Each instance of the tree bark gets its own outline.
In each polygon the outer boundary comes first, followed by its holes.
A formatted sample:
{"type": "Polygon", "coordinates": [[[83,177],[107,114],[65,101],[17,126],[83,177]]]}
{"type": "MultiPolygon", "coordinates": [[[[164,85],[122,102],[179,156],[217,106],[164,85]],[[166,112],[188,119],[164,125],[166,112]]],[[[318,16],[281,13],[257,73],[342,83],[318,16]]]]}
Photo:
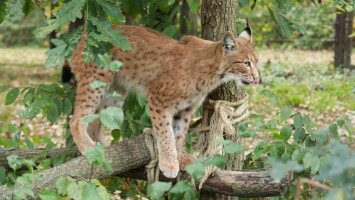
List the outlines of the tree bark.
{"type": "Polygon", "coordinates": [[[180,14],[180,34],[181,36],[186,35],[197,35],[197,15],[196,13],[192,13],[189,7],[187,0],[182,0],[182,2],[180,14]]]}
{"type": "MultiPolygon", "coordinates": [[[[223,1],[219,0],[203,0],[201,10],[202,38],[204,39],[216,41],[217,40],[221,40],[226,32],[228,31],[235,34],[236,28],[236,24],[237,12],[236,14],[237,6],[237,0],[227,0],[223,1]]],[[[243,99],[246,95],[245,91],[243,87],[238,85],[233,81],[231,81],[222,85],[215,90],[209,94],[208,98],[214,100],[223,100],[233,102],[243,99]]],[[[201,199],[207,200],[224,199],[235,199],[234,197],[230,197],[223,195],[219,195],[213,192],[209,191],[210,192],[201,193],[201,199]]],[[[202,126],[208,126],[212,115],[214,110],[209,109],[205,103],[203,111],[204,113],[202,121],[202,126]]],[[[228,166],[229,170],[241,170],[242,157],[228,157],[230,163],[241,163],[234,166],[228,166]]],[[[237,143],[241,142],[239,137],[237,139],[237,143]]],[[[243,182],[241,186],[244,186],[243,182]]]]}
{"type": "MultiPolygon", "coordinates": [[[[105,171],[99,167],[93,167],[84,156],[80,156],[68,162],[41,172],[35,173],[35,195],[43,188],[54,188],[56,179],[60,177],[69,176],[78,180],[91,179],[104,179],[116,175],[124,177],[135,178],[146,180],[146,176],[144,166],[150,162],[151,158],[148,149],[145,144],[144,134],[129,140],[124,140],[105,149],[105,154],[113,169],[111,173],[105,171]]],[[[277,196],[283,193],[291,178],[287,177],[278,183],[274,181],[268,176],[266,171],[232,171],[222,170],[212,175],[203,185],[202,190],[209,191],[225,194],[247,197],[254,197],[277,196]]],[[[5,198],[11,196],[12,190],[4,186],[0,186],[0,200],[5,198]]],[[[2,150],[2,155],[15,154],[29,156],[34,156],[34,151],[28,151],[26,154],[25,151],[12,151],[5,153],[2,150]]],[[[183,171],[182,177],[189,177],[183,171]]],[[[43,153],[43,149],[36,153],[43,153]]],[[[54,152],[48,151],[48,155],[54,152]]],[[[162,177],[163,180],[169,180],[163,177],[162,177]]],[[[73,150],[74,154],[77,150],[73,150]]]]}
{"type": "Polygon", "coordinates": [[[336,15],[335,31],[334,52],[334,63],[335,67],[351,68],[355,69],[354,66],[351,66],[351,60],[352,42],[352,38],[347,37],[352,34],[353,19],[354,15],[354,11],[350,12],[343,12],[339,10],[336,11],[340,13],[336,15]]]}
{"type": "Polygon", "coordinates": [[[28,159],[35,157],[35,156],[39,158],[37,158],[36,162],[39,162],[44,159],[48,158],[52,158],[56,156],[64,154],[71,157],[76,157],[80,155],[80,153],[77,148],[62,148],[60,149],[47,149],[19,150],[16,149],[12,150],[6,150],[0,149],[0,166],[2,166],[6,168],[4,169],[9,169],[10,168],[8,164],[7,157],[11,155],[17,155],[22,158],[27,159],[28,159]]]}

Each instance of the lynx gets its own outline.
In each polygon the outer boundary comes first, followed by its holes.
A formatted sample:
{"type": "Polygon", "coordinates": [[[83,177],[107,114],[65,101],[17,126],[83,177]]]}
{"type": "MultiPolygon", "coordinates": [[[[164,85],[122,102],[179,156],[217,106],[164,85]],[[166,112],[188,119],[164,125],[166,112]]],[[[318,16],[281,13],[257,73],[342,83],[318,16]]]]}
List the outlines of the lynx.
{"type": "Polygon", "coordinates": [[[185,138],[187,134],[192,115],[208,93],[224,82],[234,80],[247,84],[254,84],[259,82],[259,76],[257,68],[258,59],[252,44],[251,28],[247,27],[238,37],[234,37],[231,33],[227,32],[221,41],[215,42],[204,40],[194,36],[187,36],[178,41],[165,36],[155,30],[137,26],[113,26],[124,31],[121,33],[128,37],[133,49],[129,51],[123,51],[116,47],[111,49],[112,59],[121,61],[124,65],[118,73],[102,69],[93,63],[83,63],[84,56],[82,53],[85,47],[86,34],[84,33],[72,55],[73,57],[69,64],[77,82],[77,88],[74,112],[70,124],[73,138],[81,153],[92,147],[98,142],[106,144],[105,137],[99,132],[100,122],[94,122],[87,124],[82,121],[83,117],[95,113],[112,102],[108,102],[105,96],[108,92],[117,91],[124,95],[132,88],[142,91],[146,96],[154,133],[157,139],[159,155],[159,168],[166,177],[173,178],[177,176],[179,169],[183,169],[193,158],[184,149],[185,138]],[[93,89],[90,84],[94,79],[106,82],[108,86],[93,89]]]}

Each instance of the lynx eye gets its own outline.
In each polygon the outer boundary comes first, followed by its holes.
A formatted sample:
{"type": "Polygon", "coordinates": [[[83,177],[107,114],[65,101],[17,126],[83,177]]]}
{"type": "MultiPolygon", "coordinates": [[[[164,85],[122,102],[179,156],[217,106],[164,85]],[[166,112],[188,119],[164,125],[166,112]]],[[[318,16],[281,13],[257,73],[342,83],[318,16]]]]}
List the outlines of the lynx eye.
{"type": "Polygon", "coordinates": [[[251,67],[251,63],[248,61],[246,62],[244,62],[245,67],[250,68],[251,67]]]}

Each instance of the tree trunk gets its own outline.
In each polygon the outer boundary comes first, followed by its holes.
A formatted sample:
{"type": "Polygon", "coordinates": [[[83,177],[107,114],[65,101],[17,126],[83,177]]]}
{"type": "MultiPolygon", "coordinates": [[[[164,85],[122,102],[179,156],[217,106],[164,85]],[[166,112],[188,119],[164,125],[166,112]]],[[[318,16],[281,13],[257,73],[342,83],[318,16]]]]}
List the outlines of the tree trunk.
{"type": "Polygon", "coordinates": [[[187,0],[183,0],[182,2],[180,14],[180,34],[181,36],[186,35],[197,35],[197,15],[196,13],[192,13],[187,2],[187,0]]]}
{"type": "MultiPolygon", "coordinates": [[[[222,39],[226,31],[230,32],[235,33],[236,29],[236,21],[237,15],[236,11],[237,7],[237,0],[227,0],[223,1],[219,0],[203,0],[201,10],[202,38],[204,39],[216,41],[222,39]]],[[[244,88],[238,85],[233,81],[226,83],[219,87],[208,96],[209,99],[216,100],[223,100],[233,102],[243,99],[246,95],[244,88]]],[[[234,197],[230,197],[223,195],[219,195],[215,193],[211,192],[201,192],[201,199],[207,200],[224,199],[235,199],[234,197]]],[[[202,126],[208,126],[211,117],[214,111],[207,108],[206,103],[203,111],[204,113],[202,121],[202,126]]],[[[233,162],[237,161],[242,162],[242,159],[239,157],[235,158],[229,157],[229,161],[233,162]]],[[[230,170],[241,170],[240,165],[230,166],[230,170]]],[[[237,139],[236,143],[240,142],[240,139],[237,139]]]]}
{"type": "MultiPolygon", "coordinates": [[[[99,179],[104,179],[115,175],[132,178],[146,179],[144,166],[150,162],[151,158],[145,143],[144,134],[132,139],[126,139],[105,149],[105,156],[110,163],[113,169],[112,173],[104,171],[101,167],[93,167],[84,156],[80,156],[64,164],[34,174],[35,180],[34,193],[37,194],[43,187],[54,188],[57,178],[62,177],[69,176],[77,180],[99,179]]],[[[254,197],[277,196],[283,193],[291,179],[289,175],[280,182],[276,182],[268,175],[266,171],[232,171],[222,170],[212,175],[203,185],[202,190],[212,191],[218,193],[248,197],[254,197]]],[[[43,150],[38,150],[36,155],[35,150],[17,151],[5,151],[0,151],[0,159],[10,154],[15,154],[21,156],[31,156],[43,154],[43,150]]],[[[0,186],[0,200],[4,199],[11,196],[13,190],[4,186],[0,186]]],[[[182,177],[188,177],[187,173],[182,173],[182,177]]],[[[53,150],[47,150],[50,155],[53,150]]],[[[72,153],[75,154],[78,150],[73,150],[72,153]]],[[[163,180],[169,180],[163,177],[162,177],[163,180]]]]}
{"type": "MultiPolygon", "coordinates": [[[[339,10],[336,11],[340,13],[336,15],[335,32],[334,59],[334,63],[335,67],[351,68],[355,69],[354,66],[351,66],[351,60],[352,42],[352,38],[347,37],[352,34],[353,19],[354,15],[354,11],[350,12],[343,12],[339,10]]],[[[347,0],[348,3],[351,0],[347,0]]]]}

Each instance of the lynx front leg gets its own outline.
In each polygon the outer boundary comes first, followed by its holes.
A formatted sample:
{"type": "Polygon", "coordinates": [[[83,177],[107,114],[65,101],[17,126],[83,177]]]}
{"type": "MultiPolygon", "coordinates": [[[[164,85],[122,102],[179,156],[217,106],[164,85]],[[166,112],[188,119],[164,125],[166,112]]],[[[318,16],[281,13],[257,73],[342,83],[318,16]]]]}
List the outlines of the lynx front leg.
{"type": "Polygon", "coordinates": [[[177,156],[177,152],[175,146],[175,140],[172,127],[172,115],[167,110],[162,108],[162,106],[155,104],[154,99],[150,97],[148,101],[148,105],[150,109],[150,113],[154,132],[156,136],[158,145],[159,157],[159,167],[165,176],[169,178],[175,178],[179,171],[179,165],[177,156]]]}
{"type": "Polygon", "coordinates": [[[195,160],[194,156],[187,153],[186,150],[185,146],[185,142],[192,116],[195,110],[195,108],[190,107],[183,110],[179,112],[179,113],[175,115],[174,120],[173,126],[174,134],[176,138],[176,145],[178,156],[180,167],[182,171],[186,166],[190,164],[195,160]]]}

